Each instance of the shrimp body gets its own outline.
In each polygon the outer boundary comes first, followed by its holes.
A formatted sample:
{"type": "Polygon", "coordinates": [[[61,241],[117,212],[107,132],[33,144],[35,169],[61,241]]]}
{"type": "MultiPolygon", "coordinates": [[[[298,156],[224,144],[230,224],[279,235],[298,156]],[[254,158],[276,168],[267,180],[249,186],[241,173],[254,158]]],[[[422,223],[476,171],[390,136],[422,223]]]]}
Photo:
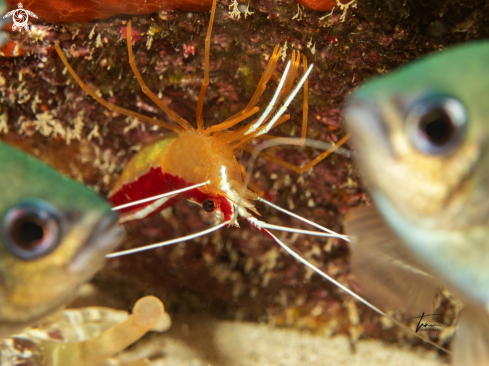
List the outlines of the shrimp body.
{"type": "MultiPolygon", "coordinates": [[[[298,83],[294,86],[301,60],[300,52],[293,51],[274,94],[266,107],[262,109],[257,105],[274,72],[283,49],[276,45],[249,103],[244,109],[220,123],[205,128],[202,113],[206,91],[209,84],[209,68],[210,40],[217,2],[214,0],[205,43],[204,75],[196,109],[196,128],[168,107],[146,85],[137,67],[132,49],[131,22],[127,26],[127,46],[130,66],[144,93],[177,124],[171,123],[147,116],[112,104],[100,97],[80,79],[67,60],[58,43],[55,48],[65,67],[82,89],[101,104],[111,110],[172,131],[173,133],[156,139],[145,146],[136,154],[125,168],[119,180],[108,196],[109,200],[122,213],[122,222],[142,219],[171,206],[182,198],[198,203],[208,212],[213,212],[219,224],[237,225],[235,218],[242,217],[254,227],[270,236],[269,232],[263,230],[265,223],[253,216],[249,211],[257,213],[250,200],[260,199],[259,195],[247,189],[243,183],[240,166],[234,156],[241,151],[257,153],[249,144],[254,139],[272,139],[276,137],[268,133],[289,119],[290,115],[284,113],[299,91],[303,87],[303,108],[301,140],[288,139],[290,144],[302,146],[306,138],[308,114],[308,78],[313,66],[308,67],[306,56],[302,56],[303,74],[298,83]],[[149,197],[165,195],[152,201],[149,197]],[[260,111],[258,118],[248,120],[260,111]]],[[[348,139],[348,134],[335,146],[301,168],[265,153],[258,153],[259,156],[299,173],[306,171],[323,159],[348,139]]],[[[261,191],[256,187],[251,187],[256,192],[261,191]]]]}
{"type": "MultiPolygon", "coordinates": [[[[184,198],[202,205],[207,200],[212,200],[211,207],[218,221],[226,221],[231,219],[234,211],[233,205],[237,204],[243,185],[240,169],[233,151],[225,144],[219,145],[217,139],[211,136],[206,136],[198,131],[189,131],[180,135],[171,134],[154,140],[143,147],[139,153],[135,155],[125,168],[119,180],[109,195],[110,202],[117,206],[136,201],[156,195],[180,189],[202,182],[211,181],[208,185],[188,191],[176,196],[165,197],[153,202],[145,203],[122,210],[122,221],[128,221],[144,218],[156,213],[163,209],[172,205],[179,199],[184,198]]],[[[240,206],[252,208],[254,206],[245,199],[240,202],[240,206]]],[[[209,201],[204,209],[209,210],[209,201]]]]}

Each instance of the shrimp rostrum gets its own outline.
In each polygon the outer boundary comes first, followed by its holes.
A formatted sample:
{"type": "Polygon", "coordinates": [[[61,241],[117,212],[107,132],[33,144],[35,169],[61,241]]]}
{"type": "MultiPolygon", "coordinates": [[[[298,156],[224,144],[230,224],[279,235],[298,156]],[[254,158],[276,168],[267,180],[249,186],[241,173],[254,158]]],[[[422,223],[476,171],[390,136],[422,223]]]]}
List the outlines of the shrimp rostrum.
{"type": "MultiPolygon", "coordinates": [[[[216,9],[217,0],[213,0],[210,23],[205,41],[204,74],[196,110],[196,128],[169,108],[147,87],[135,63],[131,41],[131,22],[127,28],[127,45],[130,65],[144,93],[168,115],[175,123],[166,122],[119,107],[104,100],[82,81],[70,65],[59,45],[54,46],[68,71],[84,91],[109,109],[167,129],[173,132],[154,140],[145,146],[136,154],[125,168],[119,180],[109,195],[109,200],[122,212],[122,222],[145,218],[173,205],[176,201],[183,198],[201,205],[205,211],[213,213],[219,223],[215,229],[228,225],[237,225],[236,217],[243,218],[256,228],[271,235],[267,228],[276,228],[254,217],[250,211],[255,211],[252,200],[264,200],[243,185],[242,170],[236,159],[236,154],[243,150],[253,153],[254,149],[248,145],[254,139],[272,139],[270,131],[289,119],[290,115],[284,112],[303,86],[303,115],[301,140],[291,139],[290,144],[302,145],[306,138],[307,124],[308,84],[307,79],[314,65],[307,66],[307,59],[298,52],[293,51],[277,88],[267,106],[262,111],[258,106],[261,97],[276,68],[282,49],[277,45],[268,61],[257,87],[246,108],[218,124],[205,128],[202,114],[205,96],[209,81],[210,38],[216,9]],[[294,85],[302,58],[303,73],[299,81],[294,85]],[[154,195],[162,195],[154,200],[154,195]]],[[[264,153],[259,154],[264,158],[300,173],[309,169],[347,140],[347,135],[329,151],[325,152],[303,167],[296,166],[264,153]]],[[[323,236],[341,236],[321,227],[325,231],[316,234],[323,236]]]]}

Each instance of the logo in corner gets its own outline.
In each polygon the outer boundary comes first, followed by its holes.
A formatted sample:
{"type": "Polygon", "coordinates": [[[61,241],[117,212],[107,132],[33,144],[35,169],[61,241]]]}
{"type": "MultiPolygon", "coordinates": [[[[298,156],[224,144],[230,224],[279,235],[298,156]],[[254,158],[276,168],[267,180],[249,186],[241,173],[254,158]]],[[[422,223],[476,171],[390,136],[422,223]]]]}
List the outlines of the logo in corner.
{"type": "Polygon", "coordinates": [[[416,333],[421,330],[422,331],[442,331],[442,325],[438,324],[431,324],[426,322],[422,322],[424,316],[438,316],[442,314],[431,314],[425,315],[424,311],[420,317],[413,317],[413,319],[418,318],[420,319],[416,327],[416,333]]]}
{"type": "Polygon", "coordinates": [[[9,12],[5,15],[4,14],[3,19],[5,19],[9,17],[12,17],[13,23],[12,29],[13,31],[18,30],[19,32],[23,29],[28,30],[28,26],[27,23],[30,15],[31,16],[38,19],[37,15],[30,11],[23,8],[23,6],[20,2],[18,5],[18,9],[15,9],[9,12]]]}

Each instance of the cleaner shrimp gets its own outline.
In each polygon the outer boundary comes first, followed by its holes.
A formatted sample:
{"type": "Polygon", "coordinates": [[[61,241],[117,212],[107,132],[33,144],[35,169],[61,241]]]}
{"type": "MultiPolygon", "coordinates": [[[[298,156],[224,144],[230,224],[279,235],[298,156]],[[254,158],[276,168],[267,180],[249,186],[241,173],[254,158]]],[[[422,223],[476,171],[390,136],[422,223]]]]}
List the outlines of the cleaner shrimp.
{"type": "Polygon", "coordinates": [[[325,237],[331,237],[349,241],[348,237],[333,231],[275,205],[253,191],[259,191],[250,183],[250,190],[243,182],[244,171],[236,161],[236,154],[243,150],[251,154],[254,160],[257,156],[298,173],[307,171],[334,152],[340,151],[341,147],[349,138],[348,134],[304,166],[298,166],[261,151],[266,147],[275,144],[282,144],[302,146],[309,145],[324,148],[324,144],[320,146],[307,140],[308,104],[308,78],[314,65],[307,66],[307,58],[294,50],[273,96],[259,117],[235,129],[231,129],[259,112],[258,104],[275,70],[282,48],[277,45],[246,108],[218,124],[205,128],[202,114],[206,92],[209,84],[210,42],[217,0],[213,0],[210,20],[205,41],[204,74],[196,109],[196,128],[163,103],[146,85],[136,65],[133,54],[130,21],[127,27],[127,46],[130,66],[143,92],[177,124],[169,123],[115,105],[104,100],[85,84],[70,65],[58,43],[55,48],[65,67],[81,88],[89,95],[108,109],[174,132],[156,139],[146,145],[136,154],[125,168],[119,180],[109,194],[109,200],[122,215],[121,223],[143,219],[161,211],[182,199],[197,203],[207,212],[213,213],[218,224],[206,230],[164,242],[109,254],[106,258],[113,258],[191,240],[232,225],[238,226],[237,219],[244,219],[254,228],[266,234],[296,259],[378,313],[386,317],[406,330],[438,348],[445,349],[418,334],[372,305],[355,293],[326,274],[293,251],[269,230],[274,230],[325,237]],[[303,111],[301,138],[278,138],[268,133],[291,118],[284,113],[303,86],[303,111]],[[251,212],[259,215],[251,201],[259,201],[313,226],[321,231],[303,230],[270,224],[255,217],[251,212]],[[271,140],[259,149],[248,146],[254,139],[271,140]],[[294,87],[301,59],[304,73],[294,87]]]}
{"type": "MultiPolygon", "coordinates": [[[[129,162],[109,196],[109,200],[121,213],[123,222],[142,219],[163,210],[182,198],[198,203],[208,212],[212,212],[220,223],[215,229],[228,225],[237,225],[236,217],[243,218],[260,231],[271,235],[267,229],[291,230],[268,224],[255,218],[249,211],[255,211],[251,200],[267,201],[245,188],[243,200],[239,197],[243,186],[241,175],[242,171],[234,155],[243,150],[253,153],[253,148],[247,145],[255,138],[268,139],[275,138],[267,133],[291,117],[284,112],[304,85],[303,115],[301,141],[290,140],[290,144],[303,145],[306,137],[308,110],[308,86],[307,79],[314,65],[307,66],[307,58],[302,55],[302,66],[305,71],[297,85],[293,87],[301,59],[300,52],[293,52],[272,99],[260,117],[234,130],[230,129],[259,111],[258,102],[272,76],[283,49],[276,45],[253,96],[245,109],[219,124],[205,128],[202,114],[205,96],[209,81],[210,39],[217,1],[213,1],[210,23],[205,41],[205,55],[204,76],[198,100],[196,117],[197,125],[196,129],[162,102],[146,85],[134,61],[132,46],[131,23],[127,26],[127,43],[130,65],[144,93],[156,103],[178,125],[155,119],[111,104],[100,97],[80,79],[68,62],[58,43],[55,48],[68,71],[84,91],[110,110],[171,130],[173,134],[166,135],[149,143],[129,162]],[[150,198],[158,194],[164,194],[157,199],[150,198]]],[[[336,145],[303,167],[296,166],[267,154],[259,153],[263,158],[300,173],[311,168],[348,140],[347,134],[336,145]]],[[[324,232],[315,234],[322,236],[346,237],[321,227],[324,232]]]]}

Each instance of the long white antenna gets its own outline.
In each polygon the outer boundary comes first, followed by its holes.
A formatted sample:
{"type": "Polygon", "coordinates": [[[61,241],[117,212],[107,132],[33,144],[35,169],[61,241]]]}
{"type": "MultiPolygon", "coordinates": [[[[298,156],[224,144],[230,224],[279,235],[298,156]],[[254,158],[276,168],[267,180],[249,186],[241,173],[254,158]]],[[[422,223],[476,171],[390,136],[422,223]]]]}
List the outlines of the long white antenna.
{"type": "Polygon", "coordinates": [[[344,238],[342,235],[334,233],[333,234],[329,233],[305,230],[300,229],[292,228],[270,224],[267,223],[260,220],[257,220],[257,225],[261,230],[261,228],[265,228],[275,230],[296,233],[303,234],[315,236],[327,237],[344,238]]]}
{"type": "Polygon", "coordinates": [[[106,255],[106,258],[112,258],[121,256],[140,252],[161,247],[170,245],[178,243],[185,241],[194,239],[220,229],[221,228],[227,225],[229,225],[230,221],[227,221],[206,230],[186,236],[154,244],[122,251],[117,252],[106,255]]]}
{"type": "Polygon", "coordinates": [[[210,179],[206,182],[194,185],[181,189],[169,192],[159,195],[154,196],[144,199],[117,206],[112,208],[112,211],[116,211],[119,210],[136,205],[147,202],[154,201],[161,198],[174,195],[200,187],[211,183],[210,179]]]}
{"type": "Polygon", "coordinates": [[[306,260],[296,253],[271,233],[268,230],[264,229],[267,233],[272,238],[285,250],[296,259],[306,266],[313,270],[316,273],[320,275],[324,278],[338,287],[379,314],[387,318],[394,323],[403,329],[416,336],[426,342],[447,353],[451,354],[450,351],[442,347],[430,340],[425,338],[394,318],[385,313],[381,310],[373,305],[351,290],[334,279],[306,260]]]}
{"type": "Polygon", "coordinates": [[[309,220],[291,212],[276,205],[258,196],[257,200],[266,204],[272,207],[293,217],[297,219],[307,223],[321,230],[329,233],[334,235],[334,236],[344,240],[348,242],[350,242],[350,240],[346,235],[342,235],[313,222],[309,220]]]}

